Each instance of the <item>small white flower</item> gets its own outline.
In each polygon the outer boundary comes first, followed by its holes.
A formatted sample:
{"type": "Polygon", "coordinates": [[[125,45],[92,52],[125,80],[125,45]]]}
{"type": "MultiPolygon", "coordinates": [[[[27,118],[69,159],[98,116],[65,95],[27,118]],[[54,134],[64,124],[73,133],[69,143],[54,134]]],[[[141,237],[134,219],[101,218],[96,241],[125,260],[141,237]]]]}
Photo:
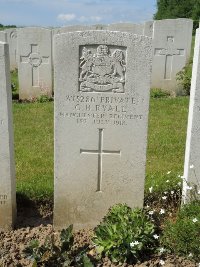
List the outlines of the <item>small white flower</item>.
{"type": "Polygon", "coordinates": [[[172,196],[174,193],[174,191],[171,191],[172,196]]]}
{"type": "Polygon", "coordinates": [[[165,200],[167,199],[167,196],[163,196],[162,199],[165,200]]]}
{"type": "Polygon", "coordinates": [[[182,179],[185,179],[185,177],[183,176],[179,177],[182,179]]]}
{"type": "Polygon", "coordinates": [[[172,171],[168,171],[167,174],[170,174],[171,172],[172,171]]]}
{"type": "Polygon", "coordinates": [[[192,221],[195,223],[198,221],[197,217],[196,219],[195,217],[192,221]]]}
{"type": "Polygon", "coordinates": [[[161,209],[160,212],[160,214],[165,214],[165,210],[163,209],[161,209]]]}
{"type": "Polygon", "coordinates": [[[169,183],[171,181],[167,180],[166,183],[169,183]]]}
{"type": "Polygon", "coordinates": [[[149,208],[149,205],[146,205],[146,208],[149,208]]]}
{"type": "Polygon", "coordinates": [[[161,260],[160,261],[160,265],[162,265],[162,267],[165,263],[165,261],[161,260]]]}
{"type": "Polygon", "coordinates": [[[152,193],[153,189],[153,187],[150,187],[149,190],[150,193],[152,193]]]}
{"type": "Polygon", "coordinates": [[[165,191],[164,194],[167,194],[169,192],[165,191]]]}
{"type": "Polygon", "coordinates": [[[200,195],[200,191],[199,189],[197,193],[200,195]]]}
{"type": "Polygon", "coordinates": [[[156,233],[154,236],[153,234],[154,239],[159,239],[159,237],[156,233]]]}
{"type": "Polygon", "coordinates": [[[181,178],[181,175],[179,173],[178,178],[181,178]]]}
{"type": "Polygon", "coordinates": [[[149,215],[153,215],[154,213],[153,209],[152,211],[149,211],[149,215]]]}
{"type": "Polygon", "coordinates": [[[190,164],[190,169],[193,169],[194,167],[193,163],[191,166],[190,164]]]}
{"type": "Polygon", "coordinates": [[[162,247],[159,249],[160,253],[162,253],[166,250],[162,247]]]}
{"type": "Polygon", "coordinates": [[[191,253],[189,253],[188,257],[192,257],[194,255],[191,253]]]}
{"type": "Polygon", "coordinates": [[[187,190],[192,190],[192,186],[188,186],[187,184],[186,189],[187,190]]]}
{"type": "Polygon", "coordinates": [[[135,245],[139,245],[139,242],[137,241],[133,242],[131,242],[130,245],[131,248],[135,246],[135,245]]]}

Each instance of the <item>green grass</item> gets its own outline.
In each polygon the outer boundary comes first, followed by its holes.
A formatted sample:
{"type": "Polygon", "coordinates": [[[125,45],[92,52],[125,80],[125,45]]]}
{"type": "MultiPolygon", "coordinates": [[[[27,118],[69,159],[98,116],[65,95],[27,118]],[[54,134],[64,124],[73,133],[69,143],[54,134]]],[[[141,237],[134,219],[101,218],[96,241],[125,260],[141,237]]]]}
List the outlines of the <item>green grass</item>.
{"type": "MultiPolygon", "coordinates": [[[[30,198],[44,199],[45,198],[52,198],[53,194],[53,102],[48,102],[44,103],[13,103],[14,115],[15,147],[17,186],[17,192],[25,195],[30,198]]],[[[184,155],[187,123],[188,103],[189,97],[178,97],[176,98],[159,98],[157,99],[151,98],[150,107],[147,157],[146,188],[147,192],[149,187],[154,186],[157,191],[161,191],[166,189],[166,180],[170,179],[172,184],[177,182],[177,175],[183,173],[184,155]],[[173,172],[169,175],[165,174],[169,171],[173,172]]]]}
{"type": "Polygon", "coordinates": [[[186,134],[189,98],[187,97],[179,97],[175,98],[163,98],[157,99],[151,98],[150,103],[149,125],[148,134],[147,164],[146,177],[147,175],[146,184],[146,188],[157,185],[157,190],[165,190],[166,186],[166,180],[171,179],[171,184],[172,184],[178,181],[177,176],[183,173],[183,169],[185,148],[186,134]],[[169,171],[173,172],[169,175],[167,175],[168,170],[169,171]]]}
{"type": "Polygon", "coordinates": [[[24,104],[15,103],[13,104],[14,116],[15,149],[16,172],[17,182],[17,192],[25,195],[28,197],[42,199],[53,196],[53,102],[47,103],[34,103],[24,104]]]}

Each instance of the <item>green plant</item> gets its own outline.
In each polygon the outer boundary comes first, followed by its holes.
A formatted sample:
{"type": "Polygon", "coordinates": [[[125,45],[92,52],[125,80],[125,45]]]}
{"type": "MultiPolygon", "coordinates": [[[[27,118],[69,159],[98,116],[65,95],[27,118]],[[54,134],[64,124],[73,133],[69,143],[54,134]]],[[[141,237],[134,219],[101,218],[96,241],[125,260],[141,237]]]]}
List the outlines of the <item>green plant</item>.
{"type": "Polygon", "coordinates": [[[11,85],[12,95],[14,99],[17,99],[18,95],[19,88],[18,77],[18,70],[16,69],[14,70],[12,70],[11,73],[11,85]]]}
{"type": "Polygon", "coordinates": [[[42,95],[36,99],[36,102],[41,103],[43,103],[53,101],[53,97],[51,97],[47,95],[42,95]]]}
{"type": "Polygon", "coordinates": [[[53,233],[51,236],[47,237],[44,243],[41,246],[38,240],[32,240],[29,245],[24,251],[25,255],[34,261],[34,264],[38,264],[36,266],[68,266],[70,265],[71,261],[70,257],[69,252],[73,244],[73,236],[72,231],[73,227],[71,224],[67,229],[63,229],[60,234],[60,244],[58,245],[57,246],[56,241],[53,233]]]}
{"type": "Polygon", "coordinates": [[[70,266],[73,262],[73,266],[93,267],[93,265],[89,259],[86,254],[86,250],[80,251],[78,256],[74,258],[72,254],[72,248],[74,240],[73,233],[72,234],[73,227],[71,224],[67,229],[63,229],[60,233],[59,240],[55,239],[54,234],[46,238],[45,242],[41,245],[38,240],[32,240],[27,248],[25,248],[24,252],[27,257],[33,261],[32,267],[42,266],[49,267],[63,267],[70,266]]]}
{"type": "Polygon", "coordinates": [[[164,228],[163,233],[161,240],[162,245],[168,250],[173,253],[177,255],[189,257],[188,256],[199,262],[200,258],[200,201],[196,201],[190,203],[183,206],[178,213],[175,221],[167,221],[164,228]]]}
{"type": "Polygon", "coordinates": [[[118,204],[110,209],[107,216],[103,220],[103,221],[95,230],[95,235],[93,241],[96,246],[97,253],[101,256],[106,256],[110,258],[112,262],[125,262],[134,263],[142,259],[145,254],[153,252],[156,246],[157,242],[157,235],[155,235],[155,229],[154,225],[142,209],[132,209],[124,204],[118,204]]]}
{"type": "Polygon", "coordinates": [[[170,93],[167,91],[165,91],[159,88],[152,88],[150,92],[150,96],[153,98],[157,98],[168,97],[170,96],[170,93]]]}
{"type": "Polygon", "coordinates": [[[192,67],[193,63],[192,58],[186,65],[183,69],[176,74],[176,79],[182,87],[186,95],[190,95],[191,80],[192,74],[192,67]]]}

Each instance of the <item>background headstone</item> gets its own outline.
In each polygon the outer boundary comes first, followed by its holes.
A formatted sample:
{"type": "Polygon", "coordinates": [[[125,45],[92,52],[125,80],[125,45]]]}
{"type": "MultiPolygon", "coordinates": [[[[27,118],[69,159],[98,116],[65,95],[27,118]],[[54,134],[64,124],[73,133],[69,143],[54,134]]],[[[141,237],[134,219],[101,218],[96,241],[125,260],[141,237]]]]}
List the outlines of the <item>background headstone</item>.
{"type": "Polygon", "coordinates": [[[14,160],[13,137],[12,107],[11,88],[10,76],[9,57],[9,48],[7,43],[0,42],[0,230],[7,230],[11,229],[14,223],[16,215],[16,198],[15,173],[14,160]]]}
{"type": "Polygon", "coordinates": [[[143,35],[143,31],[144,25],[142,24],[126,23],[116,23],[114,24],[109,24],[108,26],[108,30],[113,31],[117,31],[128,32],[140,35],[143,35]]]}
{"type": "Polygon", "coordinates": [[[176,80],[176,75],[185,65],[190,56],[191,44],[192,37],[193,21],[189,19],[169,19],[165,20],[154,21],[153,28],[153,58],[152,81],[151,88],[159,88],[177,93],[179,90],[178,83],[176,80]]]}
{"type": "Polygon", "coordinates": [[[9,49],[10,63],[10,69],[13,70],[17,68],[18,67],[17,64],[17,29],[15,28],[11,28],[9,29],[5,29],[5,31],[7,34],[7,41],[9,45],[9,49]]]}
{"type": "Polygon", "coordinates": [[[126,203],[132,207],[143,207],[146,152],[150,81],[151,59],[152,54],[150,37],[139,36],[128,33],[104,31],[87,31],[56,35],[54,39],[55,79],[55,165],[54,210],[54,226],[61,229],[72,223],[76,229],[95,226],[106,213],[109,207],[117,203],[126,203]]]}
{"type": "Polygon", "coordinates": [[[183,197],[183,201],[186,202],[189,200],[189,192],[191,191],[186,189],[191,185],[194,189],[194,185],[198,186],[198,190],[200,190],[200,29],[197,29],[196,34],[195,46],[193,64],[192,77],[190,97],[189,113],[188,120],[187,134],[186,147],[185,155],[184,174],[183,197]]]}
{"type": "Polygon", "coordinates": [[[7,33],[3,31],[0,31],[0,42],[7,42],[7,33]]]}
{"type": "Polygon", "coordinates": [[[18,30],[18,66],[19,88],[19,99],[28,99],[30,100],[42,96],[40,95],[52,96],[52,37],[51,30],[42,28],[22,28],[18,30]]]}
{"type": "Polygon", "coordinates": [[[71,32],[78,31],[94,30],[95,30],[97,26],[95,25],[68,25],[70,26],[65,26],[58,28],[53,29],[53,34],[58,34],[71,32]]]}

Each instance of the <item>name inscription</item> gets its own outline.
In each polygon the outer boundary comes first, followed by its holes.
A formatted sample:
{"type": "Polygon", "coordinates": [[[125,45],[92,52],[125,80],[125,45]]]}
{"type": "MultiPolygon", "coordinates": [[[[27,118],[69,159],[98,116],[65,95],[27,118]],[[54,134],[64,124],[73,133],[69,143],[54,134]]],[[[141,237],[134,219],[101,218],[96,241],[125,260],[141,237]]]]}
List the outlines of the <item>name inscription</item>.
{"type": "Polygon", "coordinates": [[[8,197],[6,196],[8,195],[3,194],[1,195],[0,196],[0,205],[5,205],[8,197]]]}
{"type": "Polygon", "coordinates": [[[58,116],[72,119],[76,121],[76,123],[81,124],[87,123],[89,120],[92,124],[101,125],[110,125],[121,126],[126,125],[132,120],[143,120],[143,114],[137,114],[135,110],[137,105],[139,105],[139,102],[137,98],[132,96],[128,97],[122,96],[93,96],[71,95],[66,95],[66,98],[65,98],[69,112],[60,112],[58,116]]]}

